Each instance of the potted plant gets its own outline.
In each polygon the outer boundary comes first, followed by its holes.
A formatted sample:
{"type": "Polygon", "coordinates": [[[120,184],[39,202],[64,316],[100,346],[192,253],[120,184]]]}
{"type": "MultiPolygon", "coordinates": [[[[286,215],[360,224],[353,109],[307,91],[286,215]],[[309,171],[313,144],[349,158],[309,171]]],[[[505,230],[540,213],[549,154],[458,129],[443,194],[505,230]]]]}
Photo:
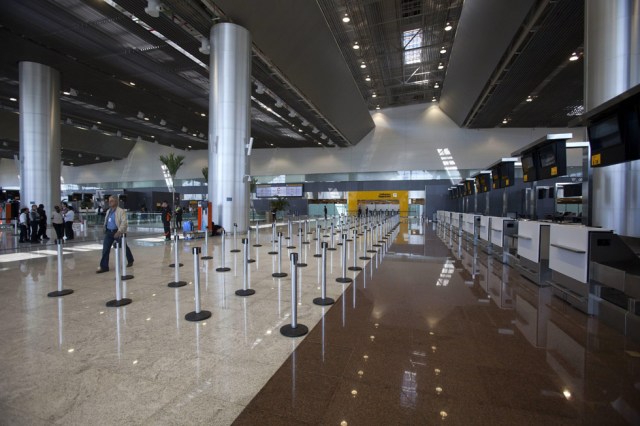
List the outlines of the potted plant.
{"type": "MultiPolygon", "coordinates": [[[[172,181],[174,181],[178,170],[180,169],[183,164],[184,156],[180,155],[175,155],[171,152],[168,156],[160,155],[159,160],[160,158],[161,163],[166,167],[171,177],[172,181]]],[[[172,210],[175,211],[175,186],[172,186],[172,210]]]]}

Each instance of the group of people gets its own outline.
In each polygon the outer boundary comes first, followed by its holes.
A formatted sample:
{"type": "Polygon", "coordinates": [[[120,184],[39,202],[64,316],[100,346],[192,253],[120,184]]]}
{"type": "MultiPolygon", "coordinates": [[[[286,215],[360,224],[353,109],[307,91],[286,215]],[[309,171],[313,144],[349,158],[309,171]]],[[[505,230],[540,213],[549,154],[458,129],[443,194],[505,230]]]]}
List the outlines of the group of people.
{"type": "MultiPolygon", "coordinates": [[[[44,204],[37,205],[33,204],[30,209],[25,207],[20,210],[19,221],[20,234],[19,239],[20,244],[29,242],[34,243],[45,241],[50,239],[46,232],[48,218],[44,204]]],[[[51,214],[51,223],[56,233],[56,239],[62,239],[66,236],[67,240],[74,239],[73,223],[75,216],[73,208],[64,201],[59,207],[57,204],[51,214]]]]}

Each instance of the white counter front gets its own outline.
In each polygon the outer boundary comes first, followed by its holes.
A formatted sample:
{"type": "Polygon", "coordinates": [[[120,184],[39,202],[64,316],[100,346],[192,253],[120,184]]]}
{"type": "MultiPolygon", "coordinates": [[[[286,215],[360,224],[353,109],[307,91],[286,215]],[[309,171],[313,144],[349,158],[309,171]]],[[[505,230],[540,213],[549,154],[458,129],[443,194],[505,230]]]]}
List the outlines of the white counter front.
{"type": "Polygon", "coordinates": [[[490,235],[491,235],[490,231],[491,221],[492,218],[489,216],[481,216],[480,221],[480,231],[479,235],[480,239],[484,241],[491,242],[490,235]]]}
{"type": "Polygon", "coordinates": [[[550,223],[534,221],[518,221],[518,233],[517,254],[522,257],[535,263],[539,263],[541,259],[545,260],[549,258],[549,231],[550,223]]]}
{"type": "Polygon", "coordinates": [[[504,236],[505,222],[515,222],[515,220],[511,218],[501,217],[490,217],[490,233],[489,238],[492,244],[502,248],[503,246],[504,236]]]}
{"type": "Polygon", "coordinates": [[[553,270],[583,283],[588,283],[589,277],[588,272],[589,268],[590,256],[589,250],[590,234],[595,233],[611,234],[612,230],[576,225],[551,224],[550,247],[550,256],[549,267],[553,270]]]}
{"type": "Polygon", "coordinates": [[[467,232],[469,234],[474,234],[475,232],[475,219],[481,215],[473,214],[463,214],[462,217],[462,221],[463,221],[462,225],[463,231],[467,232]]]}
{"type": "Polygon", "coordinates": [[[452,215],[451,222],[454,228],[459,228],[461,227],[462,215],[463,214],[459,213],[453,212],[452,215]]]}

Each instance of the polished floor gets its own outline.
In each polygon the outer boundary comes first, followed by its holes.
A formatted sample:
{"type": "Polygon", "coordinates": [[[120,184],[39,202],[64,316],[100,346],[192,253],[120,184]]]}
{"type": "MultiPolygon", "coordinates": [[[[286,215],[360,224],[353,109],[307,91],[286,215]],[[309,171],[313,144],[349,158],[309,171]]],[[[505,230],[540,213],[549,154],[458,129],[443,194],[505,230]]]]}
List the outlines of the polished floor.
{"type": "MultiPolygon", "coordinates": [[[[95,275],[101,253],[98,235],[92,230],[63,246],[64,287],[76,292],[63,298],[50,299],[45,295],[56,288],[57,260],[54,245],[12,248],[14,237],[10,231],[0,233],[0,301],[0,425],[62,424],[66,425],[107,424],[301,425],[305,424],[348,425],[438,424],[491,425],[597,425],[640,424],[640,345],[552,297],[548,288],[538,288],[467,242],[448,248],[431,228],[424,229],[419,223],[401,224],[387,253],[371,253],[372,260],[357,262],[365,271],[348,273],[355,284],[339,284],[334,280],[341,275],[341,251],[328,252],[327,295],[337,300],[331,307],[318,307],[311,302],[319,293],[320,270],[313,243],[297,248],[309,266],[299,269],[298,321],[311,329],[305,338],[292,339],[280,336],[279,328],[290,321],[291,277],[276,279],[270,275],[278,268],[265,230],[261,236],[263,247],[251,248],[250,285],[257,294],[243,299],[233,293],[242,286],[242,254],[227,253],[234,243],[227,240],[226,265],[233,269],[228,273],[215,272],[221,263],[220,238],[210,238],[208,251],[215,259],[199,262],[202,308],[212,311],[212,318],[199,323],[186,322],[183,316],[194,309],[194,265],[190,247],[203,245],[203,240],[180,241],[181,278],[191,284],[174,290],[165,285],[174,279],[173,245],[141,229],[130,232],[130,243],[135,259],[124,291],[134,302],[123,308],[107,308],[104,303],[115,296],[113,253],[110,273],[95,275]]],[[[283,256],[282,271],[289,273],[289,261],[283,256]]]]}

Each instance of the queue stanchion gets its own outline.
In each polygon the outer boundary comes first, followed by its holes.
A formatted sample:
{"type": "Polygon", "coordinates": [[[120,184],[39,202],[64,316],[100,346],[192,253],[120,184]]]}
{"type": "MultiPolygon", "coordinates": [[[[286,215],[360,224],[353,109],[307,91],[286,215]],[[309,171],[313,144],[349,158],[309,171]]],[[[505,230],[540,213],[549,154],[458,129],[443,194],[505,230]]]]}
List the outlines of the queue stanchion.
{"type": "Polygon", "coordinates": [[[179,236],[176,234],[174,234],[174,263],[170,264],[169,267],[181,267],[184,265],[181,263],[179,263],[178,252],[179,254],[179,246],[178,248],[179,242],[179,236]]]}
{"type": "Polygon", "coordinates": [[[312,234],[311,233],[309,230],[308,225],[308,221],[309,220],[305,219],[304,226],[304,241],[301,243],[306,245],[310,244],[309,240],[308,239],[308,235],[312,234]]]}
{"type": "Polygon", "coordinates": [[[267,253],[270,255],[275,255],[279,252],[276,249],[277,236],[276,235],[276,226],[275,222],[273,223],[272,224],[272,250],[267,253]]]}
{"type": "Polygon", "coordinates": [[[288,240],[290,240],[291,235],[292,231],[292,223],[290,218],[289,217],[287,224],[287,235],[285,239],[288,240]]]}
{"type": "Polygon", "coordinates": [[[380,224],[378,221],[374,227],[375,237],[373,234],[372,237],[372,247],[381,247],[380,234],[380,224]],[[375,244],[373,243],[375,240],[375,244]]]}
{"type": "Polygon", "coordinates": [[[193,247],[192,250],[193,255],[194,277],[195,305],[195,311],[190,312],[185,315],[185,319],[192,322],[205,320],[211,317],[211,311],[201,310],[200,291],[200,279],[199,256],[201,252],[201,247],[193,247]]]}
{"type": "MultiPolygon", "coordinates": [[[[249,226],[247,229],[247,239],[246,237],[247,243],[247,247],[251,240],[251,230],[249,226]]],[[[247,262],[250,263],[254,263],[255,261],[255,259],[251,259],[247,254],[247,262]]]]}
{"type": "Polygon", "coordinates": [[[293,228],[292,223],[293,222],[289,221],[288,226],[288,233],[287,240],[289,240],[289,244],[287,247],[287,249],[294,249],[297,247],[293,245],[293,241],[294,241],[292,234],[293,228]]]}
{"type": "Polygon", "coordinates": [[[342,277],[336,278],[336,282],[341,283],[349,283],[353,281],[353,279],[347,276],[347,238],[346,234],[342,234],[342,263],[342,277]]]}
{"type": "Polygon", "coordinates": [[[334,239],[334,225],[332,221],[331,223],[330,232],[330,236],[331,246],[329,247],[328,248],[329,251],[335,251],[337,250],[335,246],[334,239]]]}
{"type": "Polygon", "coordinates": [[[106,304],[107,307],[118,307],[128,305],[133,301],[131,299],[122,297],[121,286],[121,281],[120,254],[120,243],[114,242],[113,246],[115,251],[115,267],[116,295],[116,299],[108,301],[106,304]]]}
{"type": "Polygon", "coordinates": [[[363,251],[363,255],[358,259],[363,260],[371,260],[371,258],[367,254],[368,229],[366,225],[364,227],[364,232],[363,251]]]}
{"type": "Polygon", "coordinates": [[[298,257],[298,253],[290,253],[291,267],[291,324],[282,326],[280,329],[281,334],[287,337],[299,337],[308,333],[308,327],[297,322],[297,270],[296,265],[298,257]]]}
{"type": "MultiPolygon", "coordinates": [[[[373,225],[370,225],[368,230],[370,235],[371,235],[370,240],[371,242],[370,249],[366,250],[368,253],[377,253],[377,250],[373,249],[373,237],[374,239],[373,232],[373,225]]],[[[367,243],[365,240],[365,244],[367,243]]]]}
{"type": "Polygon", "coordinates": [[[320,243],[321,245],[320,237],[319,232],[320,234],[320,225],[318,224],[316,228],[316,234],[317,238],[315,239],[316,241],[316,252],[313,256],[316,258],[318,258],[322,257],[322,255],[320,249],[320,243]]]}
{"type": "Polygon", "coordinates": [[[213,259],[213,257],[209,255],[208,240],[208,230],[205,231],[205,235],[204,252],[203,250],[204,255],[199,258],[202,260],[209,260],[213,259]]]}
{"type": "Polygon", "coordinates": [[[272,277],[278,278],[282,278],[287,276],[287,273],[282,272],[281,268],[282,264],[282,258],[281,254],[282,242],[281,243],[282,238],[282,234],[280,231],[278,234],[278,253],[277,251],[278,272],[272,274],[272,277]]]}
{"type": "Polygon", "coordinates": [[[223,231],[221,237],[222,237],[221,246],[221,267],[216,268],[217,273],[218,272],[227,272],[231,270],[231,268],[227,267],[226,268],[225,257],[225,247],[226,235],[226,231],[223,231]]]}
{"type": "Polygon", "coordinates": [[[317,220],[316,222],[316,225],[315,236],[314,240],[320,240],[320,235],[321,227],[317,220]]]}
{"type": "Polygon", "coordinates": [[[324,306],[334,304],[335,300],[326,296],[326,278],[327,262],[327,258],[326,253],[328,244],[325,242],[322,243],[321,266],[321,297],[317,298],[314,298],[313,303],[317,305],[324,306]]]}
{"type": "Polygon", "coordinates": [[[348,268],[348,270],[353,271],[360,271],[363,269],[357,265],[358,256],[357,245],[358,247],[357,238],[357,229],[353,229],[353,266],[348,268]]]}
{"type": "Polygon", "coordinates": [[[133,275],[127,274],[127,269],[126,271],[127,266],[126,251],[127,247],[126,240],[126,233],[122,233],[121,243],[122,245],[121,256],[122,274],[121,279],[125,281],[128,280],[132,279],[135,277],[133,275]]]}
{"type": "Polygon", "coordinates": [[[47,296],[50,297],[59,297],[74,293],[74,291],[70,289],[63,289],[63,253],[62,249],[63,239],[56,239],[57,251],[57,290],[48,293],[47,296]]]}
{"type": "MultiPolygon", "coordinates": [[[[168,283],[167,286],[171,288],[176,288],[188,285],[186,281],[181,281],[179,278],[179,267],[174,267],[174,281],[168,283]]],[[[183,265],[179,263],[179,252],[178,247],[177,238],[175,238],[176,243],[174,247],[174,260],[175,264],[183,265]]]]}
{"type": "MultiPolygon", "coordinates": [[[[303,231],[301,227],[299,227],[298,232],[298,244],[301,248],[302,246],[302,241],[303,231]]],[[[309,265],[303,261],[302,260],[302,256],[300,256],[301,261],[296,264],[296,266],[301,267],[306,267],[309,265]]]]}
{"type": "Polygon", "coordinates": [[[257,248],[259,247],[262,247],[259,240],[259,228],[258,223],[256,223],[255,230],[255,244],[252,246],[257,248]]]}
{"type": "Polygon", "coordinates": [[[234,223],[233,226],[233,234],[234,244],[233,243],[234,248],[229,252],[236,253],[240,252],[240,251],[237,247],[237,223],[234,223]]]}
{"type": "Polygon", "coordinates": [[[248,288],[249,272],[248,262],[249,260],[249,239],[242,239],[243,249],[244,250],[243,257],[243,288],[238,290],[234,293],[238,296],[244,297],[249,296],[255,294],[255,290],[248,288]]]}
{"type": "Polygon", "coordinates": [[[19,220],[17,217],[14,222],[14,236],[18,236],[20,232],[19,231],[19,220]]]}

